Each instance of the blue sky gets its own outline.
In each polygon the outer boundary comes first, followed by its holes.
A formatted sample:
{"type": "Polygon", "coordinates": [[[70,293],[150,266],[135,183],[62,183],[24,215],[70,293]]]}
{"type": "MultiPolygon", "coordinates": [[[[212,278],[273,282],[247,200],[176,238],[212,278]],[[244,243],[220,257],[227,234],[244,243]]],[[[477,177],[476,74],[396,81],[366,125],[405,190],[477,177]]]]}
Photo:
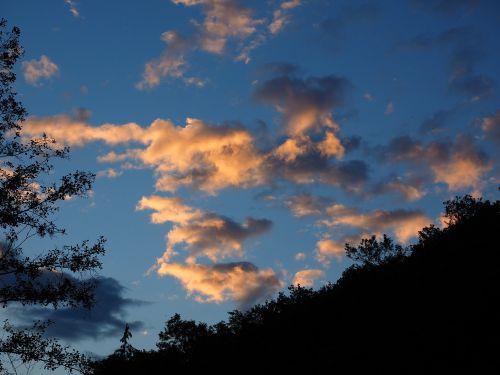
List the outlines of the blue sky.
{"type": "MultiPolygon", "coordinates": [[[[21,29],[25,54],[17,69],[16,89],[30,116],[25,125],[25,138],[45,132],[71,148],[71,161],[57,164],[57,174],[78,168],[92,171],[98,175],[90,198],[63,202],[57,219],[70,233],[62,239],[46,240],[47,246],[95,238],[101,234],[108,238],[98,310],[79,318],[75,312],[60,312],[54,330],[82,350],[106,353],[116,348],[124,322],[133,323],[134,346],[151,349],[166,319],[178,311],[184,318],[214,322],[227,318],[226,312],[260,302],[295,282],[316,287],[337,279],[349,262],[343,255],[343,243],[369,235],[386,233],[407,244],[424,224],[439,223],[441,203],[459,194],[470,193],[494,200],[499,182],[500,109],[498,91],[500,56],[496,38],[500,31],[500,6],[494,1],[467,0],[349,1],[296,0],[282,1],[183,0],[106,2],[86,0],[46,2],[21,0],[2,4],[2,16],[21,29]]],[[[32,315],[51,316],[48,312],[34,311],[32,315]]]]}

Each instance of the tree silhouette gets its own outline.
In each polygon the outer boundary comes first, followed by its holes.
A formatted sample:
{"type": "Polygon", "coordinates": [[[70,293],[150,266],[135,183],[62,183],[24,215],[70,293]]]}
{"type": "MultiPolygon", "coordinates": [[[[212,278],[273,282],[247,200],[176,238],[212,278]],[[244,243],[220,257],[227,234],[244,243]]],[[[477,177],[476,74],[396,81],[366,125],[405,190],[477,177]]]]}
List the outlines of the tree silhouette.
{"type": "Polygon", "coordinates": [[[167,321],[165,329],[159,334],[158,351],[142,352],[125,366],[119,361],[104,360],[97,363],[95,374],[134,374],[139,372],[156,373],[168,371],[175,373],[214,372],[225,374],[234,373],[235,369],[263,373],[373,373],[396,374],[449,373],[498,373],[500,369],[498,346],[500,335],[500,320],[496,306],[500,296],[500,281],[498,239],[500,228],[500,201],[491,202],[466,196],[445,202],[445,220],[449,225],[441,229],[431,225],[421,230],[416,244],[405,247],[395,244],[388,237],[364,239],[358,246],[346,246],[346,254],[356,262],[334,283],[330,283],[317,290],[291,286],[288,293],[281,293],[274,299],[245,311],[231,311],[228,321],[210,326],[183,319],[177,314],[167,321]]]}
{"type": "MultiPolygon", "coordinates": [[[[87,241],[77,244],[38,252],[30,256],[24,255],[23,246],[29,239],[58,236],[66,232],[50,218],[58,209],[58,203],[70,197],[85,196],[92,186],[94,175],[88,172],[76,171],[63,176],[57,181],[49,182],[54,169],[53,160],[68,158],[69,148],[58,145],[55,140],[44,135],[35,139],[23,139],[22,127],[28,113],[18,100],[12,86],[17,78],[12,68],[24,52],[19,43],[20,31],[16,26],[8,31],[6,19],[0,19],[0,223],[3,239],[0,243],[0,302],[3,308],[13,305],[31,305],[59,307],[74,306],[92,307],[94,301],[93,292],[96,280],[88,276],[101,267],[100,257],[104,254],[104,239],[100,238],[92,245],[87,241]]],[[[33,327],[18,329],[6,320],[3,327],[4,333],[0,338],[0,373],[8,373],[5,364],[9,363],[15,367],[41,361],[45,368],[51,370],[61,366],[71,371],[89,372],[89,359],[75,351],[60,344],[53,338],[46,338],[43,334],[49,322],[35,322],[33,327]]]]}
{"type": "Polygon", "coordinates": [[[136,351],[136,350],[129,342],[129,341],[132,336],[128,322],[125,326],[123,335],[121,339],[120,340],[121,344],[119,348],[115,351],[115,355],[116,355],[122,359],[126,360],[130,360],[133,356],[136,351]]]}

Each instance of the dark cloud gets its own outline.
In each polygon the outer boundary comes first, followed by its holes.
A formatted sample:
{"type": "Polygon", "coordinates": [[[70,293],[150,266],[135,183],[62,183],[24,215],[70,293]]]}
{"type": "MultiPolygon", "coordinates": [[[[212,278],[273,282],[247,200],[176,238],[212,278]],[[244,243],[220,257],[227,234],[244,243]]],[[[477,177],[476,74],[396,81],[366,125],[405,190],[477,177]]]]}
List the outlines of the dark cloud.
{"type": "Polygon", "coordinates": [[[293,76],[298,74],[302,71],[297,65],[289,63],[283,62],[275,62],[273,63],[269,63],[262,66],[257,70],[257,77],[281,76],[293,76]]]}
{"type": "Polygon", "coordinates": [[[259,102],[273,105],[283,116],[284,127],[288,133],[294,135],[306,133],[311,130],[318,130],[323,126],[333,128],[337,127],[331,115],[331,110],[344,102],[347,93],[352,86],[348,79],[332,75],[320,77],[301,78],[283,75],[264,82],[258,86],[254,93],[254,99],[259,102]]]}
{"type": "Polygon", "coordinates": [[[320,29],[325,36],[336,37],[340,35],[346,28],[351,27],[355,24],[374,20],[380,13],[380,8],[376,4],[370,3],[366,3],[356,6],[350,5],[342,7],[336,16],[328,18],[321,22],[320,29]]]}
{"type": "Polygon", "coordinates": [[[71,341],[76,341],[89,338],[96,339],[112,336],[118,336],[122,331],[127,321],[132,329],[140,329],[145,325],[139,321],[130,322],[125,319],[127,307],[139,306],[145,304],[145,302],[124,297],[126,290],[117,280],[107,277],[94,278],[96,284],[95,293],[95,306],[90,310],[82,308],[63,308],[59,309],[39,308],[35,308],[23,309],[22,318],[26,323],[39,319],[44,320],[50,320],[54,323],[48,327],[47,333],[51,335],[71,341]]]}
{"type": "Polygon", "coordinates": [[[456,113],[457,109],[455,108],[449,109],[439,110],[435,112],[428,118],[424,120],[420,126],[420,132],[424,134],[433,134],[438,133],[442,131],[447,127],[452,116],[456,113]]]}
{"type": "Polygon", "coordinates": [[[446,48],[451,47],[448,66],[449,67],[448,90],[453,93],[466,96],[472,101],[477,101],[492,95],[496,85],[493,79],[481,73],[477,73],[477,65],[485,55],[482,46],[482,38],[476,30],[469,27],[455,27],[434,35],[427,33],[418,35],[406,41],[398,43],[394,48],[395,51],[414,50],[422,50],[432,48],[446,48]]]}
{"type": "Polygon", "coordinates": [[[429,180],[429,177],[422,174],[408,173],[403,177],[393,175],[385,178],[377,183],[374,184],[370,190],[368,196],[373,194],[376,195],[388,193],[394,193],[398,194],[406,200],[413,201],[420,199],[426,194],[424,187],[425,183],[429,180]]]}
{"type": "Polygon", "coordinates": [[[480,3],[480,0],[413,0],[413,3],[425,10],[435,12],[439,14],[450,15],[455,15],[459,13],[467,13],[472,11],[478,7],[480,3]]]}

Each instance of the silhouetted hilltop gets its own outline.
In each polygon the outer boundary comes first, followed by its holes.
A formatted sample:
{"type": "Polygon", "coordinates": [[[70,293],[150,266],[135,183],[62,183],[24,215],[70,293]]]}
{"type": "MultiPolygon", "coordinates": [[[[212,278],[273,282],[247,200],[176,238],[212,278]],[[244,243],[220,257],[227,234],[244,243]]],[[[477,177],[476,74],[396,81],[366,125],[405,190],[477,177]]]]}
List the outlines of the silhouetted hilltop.
{"type": "Polygon", "coordinates": [[[339,280],[316,291],[299,287],[290,287],[288,294],[281,293],[277,298],[244,312],[230,312],[228,321],[211,326],[181,319],[179,315],[172,316],[160,334],[157,351],[133,351],[126,355],[121,350],[96,365],[96,374],[176,373],[201,371],[213,373],[231,373],[251,371],[262,373],[374,373],[449,373],[453,372],[484,373],[499,373],[500,314],[496,305],[500,299],[499,260],[500,200],[493,203],[466,196],[445,203],[447,226],[444,230],[431,226],[423,229],[416,244],[405,248],[394,244],[389,238],[363,240],[358,247],[346,246],[346,252],[356,263],[345,271],[339,280]]]}

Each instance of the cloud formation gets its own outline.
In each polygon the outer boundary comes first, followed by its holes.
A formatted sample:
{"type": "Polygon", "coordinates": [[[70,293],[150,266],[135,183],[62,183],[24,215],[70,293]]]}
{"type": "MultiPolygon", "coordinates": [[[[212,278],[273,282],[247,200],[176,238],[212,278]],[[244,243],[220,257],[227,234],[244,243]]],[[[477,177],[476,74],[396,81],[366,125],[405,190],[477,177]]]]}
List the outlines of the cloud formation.
{"type": "Polygon", "coordinates": [[[248,217],[242,225],[229,218],[209,212],[191,208],[183,203],[182,199],[174,197],[151,196],[141,198],[137,206],[137,210],[151,210],[155,211],[151,216],[151,221],[156,224],[171,222],[175,225],[166,235],[167,245],[165,253],[157,261],[158,270],[174,256],[178,254],[175,249],[179,245],[184,244],[184,249],[188,254],[186,263],[194,264],[199,257],[206,257],[215,262],[225,258],[244,255],[243,248],[243,242],[248,238],[262,234],[270,230],[272,225],[271,220],[248,217]]]}
{"type": "Polygon", "coordinates": [[[312,287],[317,279],[323,278],[325,275],[324,271],[319,269],[307,269],[296,272],[293,279],[292,284],[297,285],[304,287],[312,287]]]}
{"type": "Polygon", "coordinates": [[[320,77],[309,77],[304,79],[292,76],[280,76],[266,81],[259,85],[254,94],[254,98],[260,102],[273,105],[277,111],[283,114],[283,123],[286,133],[292,136],[300,136],[312,131],[318,131],[325,127],[335,131],[339,130],[339,126],[332,117],[331,111],[343,103],[351,84],[346,78],[331,75],[320,77]]]}
{"type": "Polygon", "coordinates": [[[393,232],[398,241],[405,243],[412,237],[416,236],[423,227],[428,225],[433,222],[420,210],[407,210],[401,209],[389,211],[381,210],[376,210],[369,212],[362,212],[339,205],[335,205],[339,208],[331,209],[328,211],[330,218],[322,221],[321,223],[331,228],[339,226],[351,227],[359,229],[364,232],[375,234],[381,234],[385,231],[389,231],[393,232]]]}
{"type": "Polygon", "coordinates": [[[41,79],[49,79],[55,75],[59,72],[59,67],[45,55],[42,55],[39,60],[35,60],[35,59],[23,62],[22,65],[23,74],[25,79],[28,83],[33,85],[37,85],[41,79]]]}
{"type": "Polygon", "coordinates": [[[172,4],[190,7],[200,7],[204,18],[200,21],[190,20],[194,27],[194,31],[185,37],[174,30],[165,31],[162,35],[162,39],[168,44],[167,48],[160,57],[152,60],[145,64],[142,80],[136,84],[136,88],[141,89],[152,88],[160,84],[162,78],[171,78],[182,79],[185,84],[200,87],[205,86],[206,80],[198,77],[189,77],[185,75],[188,67],[188,56],[191,52],[199,50],[212,54],[222,55],[229,49],[236,50],[235,60],[250,63],[250,54],[253,50],[261,45],[271,36],[281,31],[290,20],[290,11],[301,4],[301,0],[283,0],[274,11],[270,22],[267,18],[257,18],[250,7],[241,5],[240,1],[232,0],[171,0],[172,4]]]}
{"type": "Polygon", "coordinates": [[[81,15],[80,14],[75,1],[73,0],[64,0],[65,3],[68,4],[70,13],[72,14],[72,16],[77,18],[81,15]]]}
{"type": "Polygon", "coordinates": [[[80,146],[90,142],[102,142],[111,146],[123,144],[127,145],[125,151],[118,153],[112,151],[99,157],[99,161],[109,163],[134,161],[144,166],[154,168],[157,177],[155,186],[158,191],[174,192],[182,187],[192,187],[213,195],[222,189],[230,187],[247,188],[271,183],[280,178],[301,184],[317,182],[339,187],[350,192],[359,192],[368,178],[368,166],[363,161],[357,160],[333,161],[344,156],[345,147],[333,132],[326,131],[323,137],[316,141],[307,136],[290,138],[266,152],[256,149],[254,136],[240,125],[212,125],[196,119],[188,118],[185,126],[176,126],[170,121],[157,119],[146,129],[133,122],[121,125],[107,124],[92,126],[80,119],[64,115],[43,118],[31,117],[26,121],[22,131],[24,137],[31,138],[46,134],[64,144],[80,146]]]}
{"type": "Polygon", "coordinates": [[[304,194],[296,195],[290,197],[286,199],[284,203],[286,207],[290,209],[295,217],[318,216],[322,214],[323,209],[328,202],[327,198],[318,197],[305,193],[304,194]]]}
{"type": "Polygon", "coordinates": [[[144,304],[145,302],[124,297],[126,290],[117,280],[107,277],[101,277],[96,279],[96,288],[94,292],[96,302],[93,308],[89,310],[82,308],[61,308],[56,310],[47,308],[31,308],[25,311],[21,315],[25,323],[31,323],[33,319],[50,320],[55,324],[50,325],[47,331],[48,334],[68,340],[72,341],[76,341],[89,338],[96,339],[119,335],[122,331],[127,321],[132,329],[139,329],[145,326],[141,321],[131,322],[125,319],[127,308],[144,304]]]}
{"type": "MultiPolygon", "coordinates": [[[[431,48],[450,49],[448,66],[449,74],[447,85],[450,92],[466,96],[470,102],[476,102],[492,95],[496,85],[493,79],[486,75],[477,72],[477,66],[484,56],[482,45],[482,38],[475,30],[468,27],[455,27],[433,35],[428,33],[419,34],[409,40],[398,43],[395,47],[395,50],[423,50],[431,48]]],[[[450,1],[450,9],[459,9],[467,3],[466,1],[458,1],[453,3],[460,5],[456,8],[453,8],[450,1]]],[[[442,1],[443,4],[448,2],[442,1]]]]}
{"type": "Polygon", "coordinates": [[[290,20],[290,16],[289,14],[290,10],[295,8],[301,5],[301,0],[283,0],[280,5],[278,9],[273,12],[273,18],[271,22],[268,27],[271,34],[276,34],[281,31],[290,20]]]}
{"type": "Polygon", "coordinates": [[[379,148],[379,152],[383,159],[390,162],[402,162],[411,163],[425,169],[429,168],[433,176],[434,182],[441,183],[445,183],[450,191],[455,191],[466,188],[470,188],[477,189],[481,187],[483,175],[492,169],[492,164],[487,155],[478,146],[472,137],[465,135],[458,135],[453,142],[431,142],[426,144],[409,136],[404,136],[393,138],[387,146],[379,148]]]}
{"type": "Polygon", "coordinates": [[[492,141],[498,145],[500,145],[500,110],[499,110],[489,117],[483,118],[481,122],[481,128],[486,138],[487,139],[492,141]]]}
{"type": "Polygon", "coordinates": [[[195,300],[199,302],[213,302],[218,303],[230,300],[236,301],[243,308],[247,308],[260,301],[264,298],[269,297],[278,290],[283,287],[283,282],[280,280],[272,269],[260,269],[251,263],[247,262],[237,262],[235,263],[220,263],[209,266],[198,264],[162,263],[158,270],[159,276],[172,276],[179,280],[182,285],[190,295],[194,295],[195,300]]]}

